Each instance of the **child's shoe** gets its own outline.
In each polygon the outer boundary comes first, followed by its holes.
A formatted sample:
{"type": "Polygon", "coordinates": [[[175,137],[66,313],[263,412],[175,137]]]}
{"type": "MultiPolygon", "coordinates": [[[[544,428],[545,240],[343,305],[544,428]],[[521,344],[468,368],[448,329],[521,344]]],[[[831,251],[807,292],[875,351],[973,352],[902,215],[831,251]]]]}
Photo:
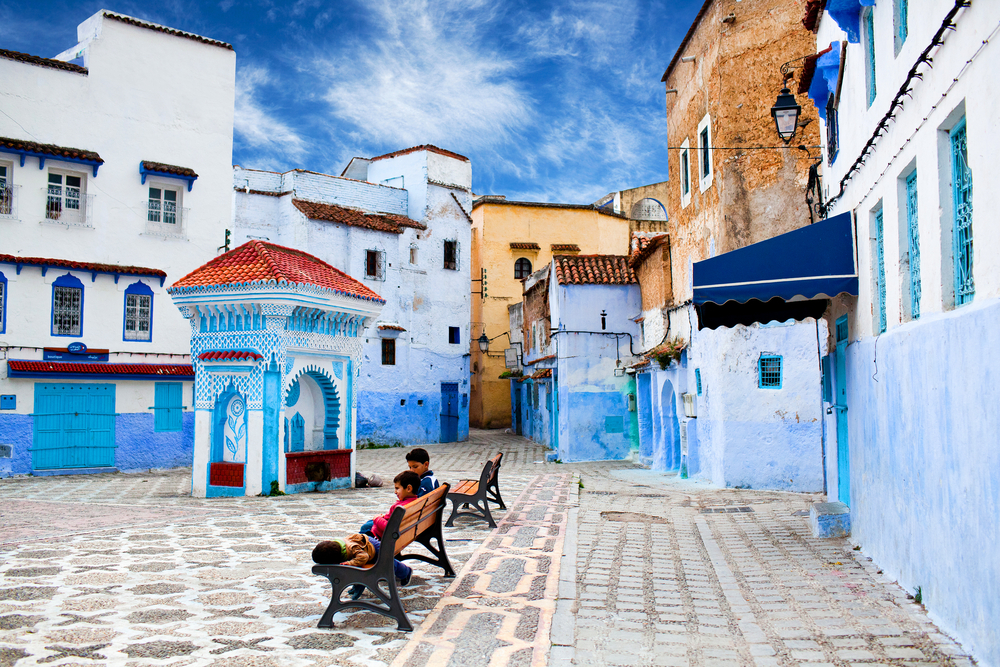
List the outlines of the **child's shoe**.
{"type": "Polygon", "coordinates": [[[355,584],[348,591],[350,599],[355,601],[359,599],[362,595],[364,591],[365,587],[361,585],[355,584]]]}
{"type": "Polygon", "coordinates": [[[413,573],[413,569],[409,567],[409,570],[404,579],[400,579],[400,585],[405,587],[409,585],[413,573]]]}

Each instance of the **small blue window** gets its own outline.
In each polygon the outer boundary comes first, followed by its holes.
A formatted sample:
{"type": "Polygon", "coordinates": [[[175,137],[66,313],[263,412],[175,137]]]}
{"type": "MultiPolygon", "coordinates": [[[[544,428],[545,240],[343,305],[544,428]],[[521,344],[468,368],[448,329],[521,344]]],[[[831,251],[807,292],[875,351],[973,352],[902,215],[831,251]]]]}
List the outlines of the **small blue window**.
{"type": "Polygon", "coordinates": [[[702,381],[701,377],[700,368],[696,368],[695,370],[696,390],[698,396],[702,395],[702,381]]]}
{"type": "Polygon", "coordinates": [[[155,393],[154,412],[154,432],[182,431],[182,415],[183,411],[182,394],[183,383],[176,383],[156,382],[154,389],[155,393]]]}
{"type": "Polygon", "coordinates": [[[968,164],[966,122],[964,117],[951,132],[952,166],[952,176],[954,227],[953,245],[955,269],[955,306],[962,305],[973,300],[975,289],[973,274],[972,183],[972,174],[968,164]]]}
{"type": "Polygon", "coordinates": [[[887,328],[886,299],[886,286],[884,252],[884,239],[883,210],[881,205],[875,213],[876,255],[876,275],[878,298],[878,316],[876,334],[884,333],[887,328]]]}
{"type": "Polygon", "coordinates": [[[14,393],[9,395],[0,395],[0,410],[16,410],[16,396],[14,393]]]}
{"type": "Polygon", "coordinates": [[[449,344],[460,344],[460,327],[449,327],[449,344]]]}
{"type": "Polygon", "coordinates": [[[758,364],[759,380],[759,388],[780,389],[782,385],[782,357],[778,355],[764,354],[760,356],[758,364]]]}
{"type": "Polygon", "coordinates": [[[151,333],[153,298],[152,289],[141,281],[137,281],[126,288],[125,293],[123,324],[123,341],[136,341],[151,342],[151,333]]]}
{"type": "Polygon", "coordinates": [[[54,280],[52,295],[52,308],[51,335],[58,336],[82,337],[84,294],[84,286],[80,280],[68,273],[54,280]]]}
{"type": "Polygon", "coordinates": [[[865,52],[867,63],[867,106],[870,107],[874,101],[877,93],[876,82],[876,68],[874,35],[873,8],[869,8],[864,11],[862,19],[862,24],[864,32],[865,52]]]}
{"type": "Polygon", "coordinates": [[[894,42],[896,56],[899,53],[908,36],[908,0],[894,0],[895,37],[894,42]]]}
{"type": "Polygon", "coordinates": [[[919,238],[918,215],[917,173],[915,169],[905,180],[906,196],[906,209],[908,236],[908,259],[910,290],[910,313],[912,319],[918,319],[920,315],[921,283],[920,276],[920,249],[919,238]]]}

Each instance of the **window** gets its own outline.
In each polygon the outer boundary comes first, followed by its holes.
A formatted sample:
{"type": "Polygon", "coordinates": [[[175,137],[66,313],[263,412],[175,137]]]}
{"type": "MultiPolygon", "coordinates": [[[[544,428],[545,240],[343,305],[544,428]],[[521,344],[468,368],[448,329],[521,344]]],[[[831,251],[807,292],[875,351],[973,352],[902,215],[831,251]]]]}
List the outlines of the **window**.
{"type": "Polygon", "coordinates": [[[828,96],[826,107],[826,122],[827,152],[828,164],[832,165],[836,158],[839,151],[839,130],[838,109],[836,105],[836,97],[833,93],[828,96]]]}
{"type": "Polygon", "coordinates": [[[975,289],[973,276],[972,177],[968,162],[966,122],[964,116],[950,132],[950,141],[952,168],[953,226],[953,239],[955,294],[955,306],[963,305],[973,300],[975,289]]]}
{"type": "Polygon", "coordinates": [[[700,368],[695,368],[696,392],[698,396],[702,395],[702,381],[701,377],[700,368]]]}
{"type": "Polygon", "coordinates": [[[154,431],[158,432],[167,431],[182,431],[182,416],[183,412],[182,395],[183,384],[175,382],[157,382],[154,386],[154,431]]]}
{"type": "Polygon", "coordinates": [[[460,344],[460,327],[449,327],[449,344],[460,344]]]}
{"type": "Polygon", "coordinates": [[[864,37],[866,62],[867,66],[866,70],[867,74],[867,106],[870,107],[874,101],[877,93],[876,82],[876,69],[873,14],[873,8],[869,8],[864,11],[862,18],[862,25],[864,37]]]}
{"type": "Polygon", "coordinates": [[[178,190],[156,187],[150,187],[149,191],[147,221],[168,224],[177,224],[178,220],[178,190]]]}
{"type": "Polygon", "coordinates": [[[49,172],[48,179],[46,213],[46,219],[50,220],[73,223],[86,223],[86,211],[84,190],[85,180],[84,175],[49,172]]]}
{"type": "Polygon", "coordinates": [[[409,251],[409,263],[412,265],[417,265],[418,261],[418,249],[416,245],[411,245],[409,251]]]}
{"type": "Polygon", "coordinates": [[[8,283],[6,278],[2,272],[0,272],[0,334],[5,333],[6,331],[6,307],[7,287],[8,283]]]}
{"type": "Polygon", "coordinates": [[[385,280],[385,252],[378,250],[365,250],[365,278],[375,280],[385,280]]]}
{"type": "Polygon", "coordinates": [[[699,167],[699,186],[700,191],[704,191],[711,186],[713,177],[712,168],[711,139],[711,127],[710,116],[706,114],[698,126],[698,145],[699,167]]]}
{"type": "Polygon", "coordinates": [[[782,385],[782,358],[780,355],[766,354],[762,354],[759,359],[758,365],[759,381],[759,388],[780,389],[782,385]]]}
{"type": "Polygon", "coordinates": [[[875,335],[885,332],[887,327],[885,270],[884,261],[884,238],[883,209],[881,205],[873,212],[872,229],[875,244],[873,261],[874,265],[873,306],[878,307],[875,316],[875,335]]]}
{"type": "Polygon", "coordinates": [[[908,0],[894,0],[894,21],[895,25],[894,42],[894,54],[898,55],[908,35],[908,0]]]}
{"type": "Polygon", "coordinates": [[[907,252],[908,261],[909,307],[911,319],[918,319],[920,315],[921,284],[920,275],[920,253],[918,219],[917,176],[915,168],[905,179],[905,196],[907,252]]]}
{"type": "Polygon", "coordinates": [[[56,336],[71,336],[78,337],[82,335],[83,306],[83,283],[78,279],[67,273],[56,280],[53,284],[52,309],[52,320],[51,335],[56,336]]]}
{"type": "Polygon", "coordinates": [[[690,157],[688,145],[688,141],[686,139],[679,154],[680,166],[680,176],[681,198],[682,207],[686,207],[690,202],[690,157]]]}
{"type": "Polygon", "coordinates": [[[382,346],[382,365],[395,365],[395,339],[389,338],[383,338],[381,342],[382,346]]]}
{"type": "Polygon", "coordinates": [[[0,163],[0,216],[5,217],[16,217],[15,194],[14,187],[12,183],[12,175],[13,167],[9,164],[0,163]]]}
{"type": "Polygon", "coordinates": [[[148,286],[141,282],[135,282],[125,290],[125,299],[123,341],[151,341],[152,304],[153,292],[148,286]]]}
{"type": "Polygon", "coordinates": [[[444,257],[443,268],[453,270],[458,270],[458,242],[453,240],[446,240],[444,243],[444,257]]]}
{"type": "Polygon", "coordinates": [[[532,267],[530,260],[524,258],[520,258],[516,260],[514,267],[514,278],[519,280],[526,278],[531,275],[532,267]]]}

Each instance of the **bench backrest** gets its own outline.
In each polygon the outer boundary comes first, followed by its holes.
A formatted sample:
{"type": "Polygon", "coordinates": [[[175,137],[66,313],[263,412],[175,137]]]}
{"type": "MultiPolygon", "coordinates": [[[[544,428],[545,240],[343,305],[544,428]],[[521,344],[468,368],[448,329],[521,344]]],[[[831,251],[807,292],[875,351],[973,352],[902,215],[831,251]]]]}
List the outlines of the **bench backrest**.
{"type": "Polygon", "coordinates": [[[503,454],[499,453],[493,458],[486,462],[482,471],[480,481],[480,487],[485,489],[493,483],[496,478],[500,465],[503,454]]]}
{"type": "Polygon", "coordinates": [[[397,555],[417,537],[436,522],[440,522],[445,508],[445,502],[450,485],[444,482],[438,488],[411,502],[394,510],[383,534],[383,545],[393,539],[393,552],[397,555]]]}

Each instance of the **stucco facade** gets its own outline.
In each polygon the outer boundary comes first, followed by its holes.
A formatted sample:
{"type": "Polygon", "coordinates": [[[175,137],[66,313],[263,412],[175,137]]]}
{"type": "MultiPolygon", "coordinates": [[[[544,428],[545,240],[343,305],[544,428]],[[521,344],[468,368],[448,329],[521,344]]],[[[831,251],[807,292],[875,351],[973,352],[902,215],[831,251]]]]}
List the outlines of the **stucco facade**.
{"type": "Polygon", "coordinates": [[[164,286],[216,255],[230,217],[235,55],[230,45],[102,10],[78,26],[78,44],[52,59],[0,52],[0,195],[0,292],[0,394],[7,397],[0,412],[0,475],[110,469],[135,470],[190,464],[193,427],[189,329],[183,317],[169,303],[164,286]],[[67,415],[86,412],[90,416],[77,423],[67,415]],[[75,402],[81,409],[58,406],[75,402]]]}
{"type": "MultiPolygon", "coordinates": [[[[535,269],[549,263],[555,254],[625,254],[628,249],[630,222],[626,217],[588,205],[569,205],[517,202],[488,197],[477,199],[472,210],[472,278],[478,279],[485,268],[488,282],[486,299],[473,294],[471,342],[472,373],[470,423],[481,428],[511,427],[510,381],[497,379],[505,369],[503,349],[509,347],[508,337],[500,337],[492,343],[488,355],[482,354],[475,340],[484,332],[491,339],[509,331],[508,306],[522,299],[522,277],[514,277],[517,260],[529,261],[524,278],[535,269]]],[[[480,292],[480,282],[472,283],[472,292],[480,292]]]]}

